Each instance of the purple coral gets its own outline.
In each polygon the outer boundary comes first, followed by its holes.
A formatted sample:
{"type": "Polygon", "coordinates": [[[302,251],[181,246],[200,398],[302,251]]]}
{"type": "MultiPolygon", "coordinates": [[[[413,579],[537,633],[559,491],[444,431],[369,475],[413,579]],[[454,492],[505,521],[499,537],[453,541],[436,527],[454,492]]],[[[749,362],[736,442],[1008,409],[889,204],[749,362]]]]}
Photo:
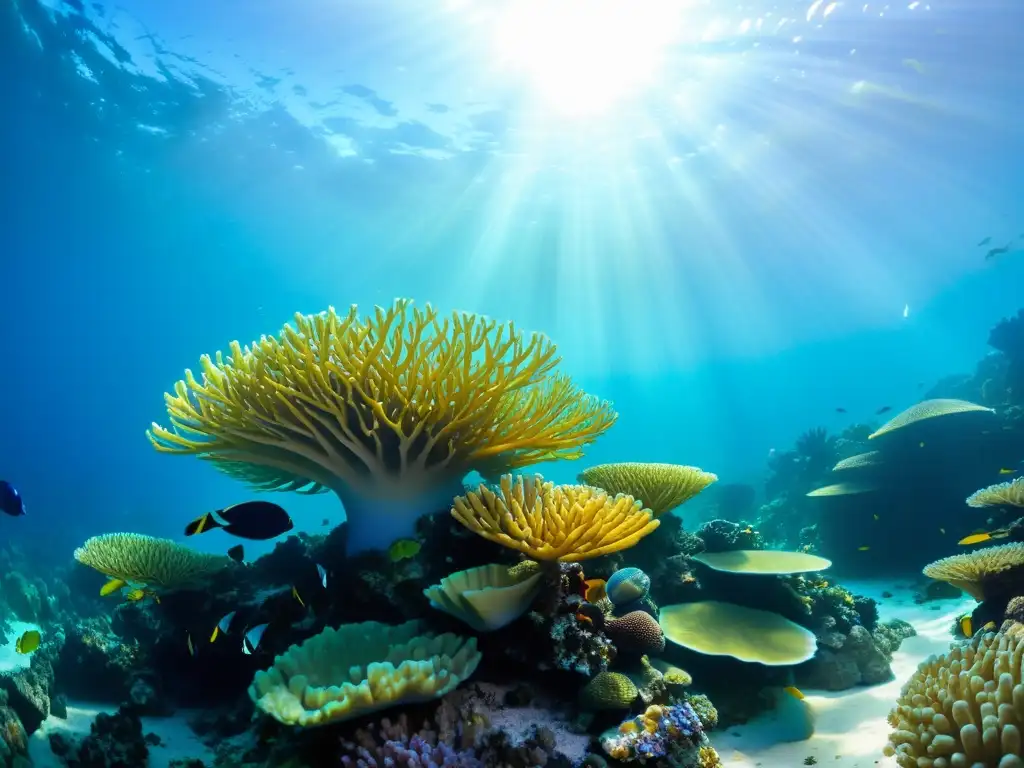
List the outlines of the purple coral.
{"type": "Polygon", "coordinates": [[[341,763],[345,768],[397,768],[401,767],[416,768],[484,768],[484,763],[476,758],[473,749],[456,750],[444,742],[433,743],[418,734],[408,738],[394,739],[388,740],[375,747],[358,746],[349,742],[343,742],[343,748],[352,754],[342,756],[341,763]]]}
{"type": "Polygon", "coordinates": [[[682,748],[698,747],[704,740],[703,730],[698,716],[690,705],[686,702],[677,705],[649,707],[646,713],[621,725],[617,734],[603,740],[604,749],[611,757],[625,761],[637,761],[642,763],[675,754],[682,748]]]}

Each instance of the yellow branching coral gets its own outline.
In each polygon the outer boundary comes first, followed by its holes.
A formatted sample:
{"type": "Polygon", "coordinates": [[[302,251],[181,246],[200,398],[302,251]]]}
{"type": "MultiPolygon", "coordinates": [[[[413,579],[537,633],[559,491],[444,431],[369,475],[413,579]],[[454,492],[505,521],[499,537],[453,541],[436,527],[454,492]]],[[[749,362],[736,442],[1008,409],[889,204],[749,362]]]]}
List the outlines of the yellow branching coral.
{"type": "Polygon", "coordinates": [[[158,451],[199,456],[231,475],[264,490],[336,491],[349,520],[348,551],[384,548],[396,539],[413,536],[416,517],[449,507],[467,472],[476,469],[488,475],[558,458],[579,458],[582,447],[607,430],[617,418],[609,403],[584,394],[565,376],[553,372],[558,362],[555,346],[541,334],[525,338],[514,326],[463,312],[442,318],[431,306],[416,308],[406,299],[363,320],[354,306],[346,315],[330,310],[311,316],[300,315],[276,337],[266,336],[245,349],[234,341],[227,356],[201,357],[201,381],[189,371],[165,398],[171,429],[154,424],[147,436],[158,451]]]}
{"type": "Polygon", "coordinates": [[[525,478],[506,475],[501,477],[498,495],[485,485],[456,499],[451,513],[463,525],[483,537],[523,553],[534,560],[572,562],[596,557],[629,548],[660,525],[651,512],[630,496],[621,495],[613,496],[597,488],[567,485],[555,486],[538,475],[525,478]]]}
{"type": "Polygon", "coordinates": [[[931,657],[923,662],[904,687],[887,721],[894,729],[884,750],[886,756],[894,756],[900,768],[936,768],[966,766],[973,768],[1024,768],[1021,730],[1024,725],[1024,682],[1022,676],[1024,641],[1001,633],[987,633],[968,643],[954,647],[945,655],[931,657]]]}
{"type": "Polygon", "coordinates": [[[453,634],[432,636],[421,635],[418,623],[414,621],[397,626],[371,622],[343,625],[336,629],[330,628],[279,655],[270,669],[257,672],[248,692],[256,707],[284,724],[308,727],[335,723],[398,705],[426,701],[441,697],[454,689],[474,672],[481,658],[474,638],[467,639],[453,634]]]}
{"type": "Polygon", "coordinates": [[[980,601],[985,599],[986,588],[993,584],[1015,576],[1012,572],[1024,566],[1024,543],[1010,543],[1005,545],[994,546],[944,558],[927,565],[923,570],[925,576],[950,583],[980,601]]]}
{"type": "Polygon", "coordinates": [[[73,553],[77,561],[115,579],[169,589],[186,586],[213,574],[232,562],[227,557],[196,552],[171,540],[157,538],[131,533],[111,533],[90,538],[73,553]]]}
{"type": "Polygon", "coordinates": [[[629,495],[641,501],[647,508],[651,509],[656,517],[681,505],[698,494],[718,479],[716,475],[691,466],[659,463],[625,462],[599,465],[584,470],[577,479],[582,483],[600,488],[614,494],[629,495]]]}
{"type": "Polygon", "coordinates": [[[831,470],[834,472],[878,466],[881,462],[882,455],[880,451],[870,451],[849,457],[838,462],[831,470]]]}
{"type": "Polygon", "coordinates": [[[1009,506],[1024,507],[1024,478],[1020,477],[1012,481],[993,485],[980,490],[971,495],[966,501],[969,506],[979,508],[994,506],[1009,506]]]}
{"type": "Polygon", "coordinates": [[[929,399],[916,404],[898,414],[873,433],[869,435],[867,439],[873,439],[928,419],[970,412],[985,412],[994,413],[993,409],[962,400],[954,399],[929,399]]]}

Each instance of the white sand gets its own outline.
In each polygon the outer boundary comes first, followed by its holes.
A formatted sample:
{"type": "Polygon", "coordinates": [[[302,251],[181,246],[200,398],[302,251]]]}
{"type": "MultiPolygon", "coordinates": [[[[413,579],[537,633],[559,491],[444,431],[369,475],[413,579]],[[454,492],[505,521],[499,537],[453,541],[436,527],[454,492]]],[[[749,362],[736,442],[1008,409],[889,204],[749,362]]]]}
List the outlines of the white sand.
{"type": "MultiPolygon", "coordinates": [[[[162,745],[150,747],[150,768],[166,768],[174,759],[197,758],[212,767],[215,754],[196,737],[186,721],[195,713],[180,710],[174,716],[165,718],[149,717],[142,718],[143,734],[154,733],[160,737],[162,745]]],[[[64,764],[52,753],[49,743],[50,733],[62,732],[73,738],[79,738],[88,734],[93,721],[99,712],[114,713],[116,707],[75,702],[68,702],[68,720],[62,720],[51,715],[31,737],[29,745],[29,753],[35,768],[63,768],[64,764]]]]}
{"type": "Polygon", "coordinates": [[[792,743],[772,743],[770,721],[753,722],[711,734],[711,739],[727,768],[764,768],[800,766],[806,757],[814,757],[819,765],[841,768],[871,768],[896,765],[895,760],[881,755],[891,729],[885,719],[893,706],[902,686],[921,661],[930,655],[944,653],[952,640],[950,628],[955,618],[977,605],[973,599],[934,601],[918,606],[912,601],[913,589],[909,584],[897,585],[874,582],[843,582],[843,586],[858,594],[879,599],[880,620],[897,618],[908,622],[916,629],[917,636],[904,640],[891,665],[896,678],[889,683],[870,687],[860,687],[839,693],[804,691],[806,698],[816,717],[816,734],[807,741],[792,743]],[[881,599],[880,594],[887,589],[894,598],[881,599]]]}

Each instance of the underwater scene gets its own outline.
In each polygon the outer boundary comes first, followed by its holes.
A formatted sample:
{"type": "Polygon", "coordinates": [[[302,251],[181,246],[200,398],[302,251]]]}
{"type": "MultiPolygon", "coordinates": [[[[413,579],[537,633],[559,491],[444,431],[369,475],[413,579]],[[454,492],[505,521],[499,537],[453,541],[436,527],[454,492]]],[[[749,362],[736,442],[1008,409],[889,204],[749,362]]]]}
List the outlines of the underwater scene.
{"type": "Polygon", "coordinates": [[[1024,768],[1024,84],[1019,0],[749,0],[0,0],[0,325],[6,333],[0,391],[0,768],[796,768],[1024,768]]]}

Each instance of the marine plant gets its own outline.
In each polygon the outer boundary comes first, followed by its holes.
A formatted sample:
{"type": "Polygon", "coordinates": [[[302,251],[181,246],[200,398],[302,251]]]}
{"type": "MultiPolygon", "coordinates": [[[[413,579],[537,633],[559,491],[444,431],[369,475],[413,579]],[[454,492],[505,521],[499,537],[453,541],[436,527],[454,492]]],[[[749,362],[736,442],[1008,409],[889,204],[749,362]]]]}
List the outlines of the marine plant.
{"type": "Polygon", "coordinates": [[[286,325],[277,337],[267,335],[246,348],[233,341],[229,355],[202,356],[199,380],[188,370],[165,400],[171,427],[153,424],[147,435],[157,451],[197,456],[258,489],[310,493],[332,490],[341,498],[348,520],[347,548],[350,553],[387,547],[394,540],[413,537],[416,518],[446,508],[462,490],[462,479],[474,468],[487,476],[554,459],[580,457],[582,447],[606,431],[618,417],[609,403],[583,393],[567,376],[553,372],[559,361],[554,344],[538,333],[526,338],[513,326],[468,313],[454,313],[445,319],[432,307],[414,308],[408,299],[361,319],[355,306],[341,315],[332,308],[317,315],[295,315],[295,325],[286,325]]]}

